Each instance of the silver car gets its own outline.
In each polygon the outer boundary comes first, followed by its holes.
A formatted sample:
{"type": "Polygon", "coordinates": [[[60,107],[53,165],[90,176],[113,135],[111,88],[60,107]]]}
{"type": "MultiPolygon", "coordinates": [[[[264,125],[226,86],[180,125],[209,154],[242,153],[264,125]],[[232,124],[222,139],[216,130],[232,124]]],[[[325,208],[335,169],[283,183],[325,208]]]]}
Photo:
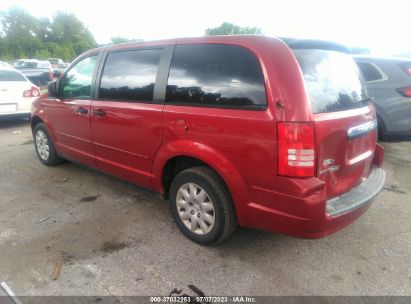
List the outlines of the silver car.
{"type": "Polygon", "coordinates": [[[380,138],[386,135],[411,135],[411,58],[382,58],[367,56],[353,56],[362,73],[366,81],[370,96],[374,97],[378,118],[380,138]]]}

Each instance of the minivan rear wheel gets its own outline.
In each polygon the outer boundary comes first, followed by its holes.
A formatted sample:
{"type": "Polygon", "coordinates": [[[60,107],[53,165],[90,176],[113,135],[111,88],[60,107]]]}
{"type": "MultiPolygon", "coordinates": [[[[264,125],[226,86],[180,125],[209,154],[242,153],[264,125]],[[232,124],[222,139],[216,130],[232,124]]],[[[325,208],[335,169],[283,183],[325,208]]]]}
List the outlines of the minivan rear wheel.
{"type": "Polygon", "coordinates": [[[229,194],[223,181],[215,171],[207,167],[194,167],[183,171],[176,176],[171,184],[169,197],[173,216],[176,223],[184,235],[195,242],[206,245],[219,243],[229,237],[233,232],[237,225],[234,208],[229,194]]]}
{"type": "Polygon", "coordinates": [[[50,137],[47,129],[43,123],[38,123],[35,127],[33,131],[34,142],[37,155],[38,155],[39,159],[44,165],[51,166],[57,165],[63,161],[63,159],[59,157],[52,141],[50,137]]]}

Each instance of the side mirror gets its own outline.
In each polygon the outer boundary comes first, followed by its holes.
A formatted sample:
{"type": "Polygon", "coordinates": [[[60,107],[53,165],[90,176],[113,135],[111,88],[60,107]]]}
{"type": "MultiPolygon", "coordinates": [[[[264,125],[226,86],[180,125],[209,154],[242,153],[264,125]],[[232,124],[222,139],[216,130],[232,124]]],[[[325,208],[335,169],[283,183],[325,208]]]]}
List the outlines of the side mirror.
{"type": "Polygon", "coordinates": [[[48,82],[47,86],[48,92],[48,96],[51,97],[58,97],[57,82],[55,81],[51,81],[49,82],[48,82]]]}

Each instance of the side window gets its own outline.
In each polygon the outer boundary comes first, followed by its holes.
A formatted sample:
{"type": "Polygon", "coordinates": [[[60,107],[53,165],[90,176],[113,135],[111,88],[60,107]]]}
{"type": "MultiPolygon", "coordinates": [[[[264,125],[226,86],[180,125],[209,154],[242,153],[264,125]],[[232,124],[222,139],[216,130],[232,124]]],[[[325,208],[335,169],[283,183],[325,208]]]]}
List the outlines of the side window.
{"type": "Polygon", "coordinates": [[[91,86],[93,78],[93,75],[96,64],[97,58],[97,54],[86,58],[77,63],[74,67],[69,70],[62,80],[61,89],[61,96],[65,98],[69,98],[88,99],[91,97],[91,86]]]}
{"type": "Polygon", "coordinates": [[[166,98],[167,102],[183,103],[201,105],[214,105],[248,107],[263,107],[267,105],[264,80],[260,64],[255,56],[248,50],[242,47],[232,45],[212,44],[195,44],[193,45],[177,45],[174,52],[167,85],[166,98]]]}
{"type": "Polygon", "coordinates": [[[99,93],[99,98],[103,99],[133,101],[152,101],[156,77],[159,64],[162,53],[162,49],[150,49],[146,50],[141,50],[125,51],[109,53],[103,70],[99,93]]]}
{"type": "Polygon", "coordinates": [[[357,62],[357,64],[359,67],[366,81],[373,81],[383,79],[383,77],[376,67],[369,63],[365,62],[357,62]]]}

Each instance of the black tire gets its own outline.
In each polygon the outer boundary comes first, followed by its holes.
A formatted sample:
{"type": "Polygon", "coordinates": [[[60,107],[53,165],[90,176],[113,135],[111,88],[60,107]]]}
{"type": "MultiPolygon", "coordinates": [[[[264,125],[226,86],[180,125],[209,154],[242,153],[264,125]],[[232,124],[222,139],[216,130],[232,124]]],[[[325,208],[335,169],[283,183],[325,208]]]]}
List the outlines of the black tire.
{"type": "Polygon", "coordinates": [[[40,161],[45,165],[49,166],[53,166],[59,164],[64,160],[58,156],[57,152],[47,129],[43,123],[38,123],[35,127],[33,131],[34,144],[35,146],[36,153],[40,161]],[[36,139],[36,135],[41,131],[44,132],[45,135],[47,139],[48,149],[49,154],[48,157],[44,158],[39,154],[38,144],[36,139]]]}
{"type": "Polygon", "coordinates": [[[216,172],[210,168],[206,167],[193,167],[179,173],[174,179],[171,184],[169,197],[172,214],[177,225],[184,235],[195,242],[204,245],[217,244],[228,238],[235,230],[237,226],[235,211],[230,195],[226,187],[224,182],[216,172]],[[195,233],[186,227],[179,215],[176,202],[178,189],[188,183],[193,183],[205,190],[211,201],[214,207],[214,225],[209,232],[201,235],[195,233]]]}

